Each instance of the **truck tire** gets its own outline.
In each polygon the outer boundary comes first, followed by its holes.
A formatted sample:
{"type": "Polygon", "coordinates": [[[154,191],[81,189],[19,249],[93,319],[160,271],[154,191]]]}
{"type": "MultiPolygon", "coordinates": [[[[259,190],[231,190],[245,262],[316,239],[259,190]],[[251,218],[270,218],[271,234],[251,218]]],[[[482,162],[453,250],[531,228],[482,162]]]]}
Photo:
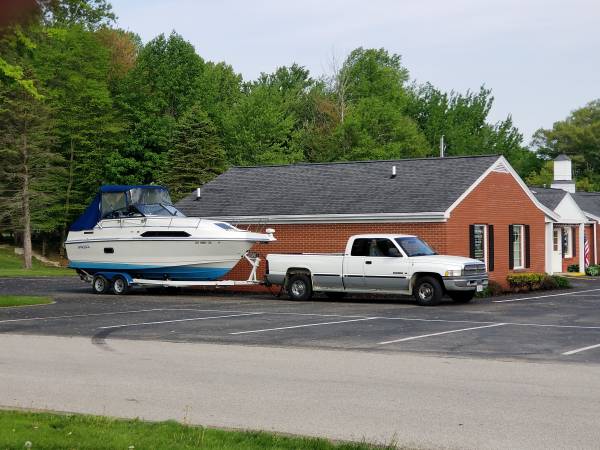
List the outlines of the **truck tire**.
{"type": "Polygon", "coordinates": [[[453,301],[453,302],[458,303],[469,303],[473,298],[475,294],[475,293],[474,289],[470,291],[452,291],[448,292],[448,294],[453,301]]]}
{"type": "Polygon", "coordinates": [[[435,278],[431,276],[423,276],[417,280],[413,291],[413,295],[419,305],[424,306],[435,306],[440,304],[443,294],[443,289],[439,281],[435,278]]]}
{"type": "Polygon", "coordinates": [[[306,301],[311,298],[313,293],[311,280],[309,276],[302,274],[295,274],[290,277],[287,286],[287,293],[290,300],[301,301],[306,301]]]}

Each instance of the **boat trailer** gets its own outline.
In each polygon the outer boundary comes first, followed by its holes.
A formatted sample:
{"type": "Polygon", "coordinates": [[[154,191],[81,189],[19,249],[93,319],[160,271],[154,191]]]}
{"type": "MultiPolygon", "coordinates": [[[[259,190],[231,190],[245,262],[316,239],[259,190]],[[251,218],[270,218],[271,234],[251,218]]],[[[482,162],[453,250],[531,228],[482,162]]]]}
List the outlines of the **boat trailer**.
{"type": "Polygon", "coordinates": [[[243,256],[251,264],[251,271],[249,277],[245,280],[229,280],[195,281],[171,280],[167,279],[161,280],[137,278],[133,278],[129,273],[118,271],[99,271],[92,275],[81,269],[76,270],[81,279],[86,282],[91,283],[93,292],[99,294],[113,293],[117,295],[122,295],[126,293],[133,287],[181,288],[188,287],[213,287],[218,288],[222,287],[259,285],[264,282],[258,280],[257,273],[261,258],[256,254],[248,252],[243,256]]]}

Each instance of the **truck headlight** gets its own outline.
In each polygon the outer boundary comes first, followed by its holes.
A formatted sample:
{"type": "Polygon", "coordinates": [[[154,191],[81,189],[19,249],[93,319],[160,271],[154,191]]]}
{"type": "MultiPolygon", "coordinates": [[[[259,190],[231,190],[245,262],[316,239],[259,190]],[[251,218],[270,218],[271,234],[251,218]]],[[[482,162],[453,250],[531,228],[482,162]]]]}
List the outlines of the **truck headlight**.
{"type": "Polygon", "coordinates": [[[452,270],[448,270],[445,272],[445,276],[450,277],[461,276],[462,274],[462,270],[460,269],[450,269],[452,270]]]}

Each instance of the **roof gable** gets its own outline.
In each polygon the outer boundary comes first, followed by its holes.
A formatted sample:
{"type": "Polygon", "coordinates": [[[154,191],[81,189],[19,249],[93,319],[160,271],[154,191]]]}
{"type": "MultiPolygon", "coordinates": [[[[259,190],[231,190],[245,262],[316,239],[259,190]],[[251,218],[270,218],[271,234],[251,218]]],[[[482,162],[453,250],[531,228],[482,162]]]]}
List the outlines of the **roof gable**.
{"type": "Polygon", "coordinates": [[[499,160],[499,156],[478,156],[474,157],[454,157],[318,164],[300,164],[280,166],[234,167],[204,186],[199,200],[192,194],[178,203],[177,207],[187,215],[203,217],[235,217],[323,215],[357,215],[445,213],[457,199],[499,160]],[[395,165],[397,174],[392,177],[392,169],[395,165]]]}

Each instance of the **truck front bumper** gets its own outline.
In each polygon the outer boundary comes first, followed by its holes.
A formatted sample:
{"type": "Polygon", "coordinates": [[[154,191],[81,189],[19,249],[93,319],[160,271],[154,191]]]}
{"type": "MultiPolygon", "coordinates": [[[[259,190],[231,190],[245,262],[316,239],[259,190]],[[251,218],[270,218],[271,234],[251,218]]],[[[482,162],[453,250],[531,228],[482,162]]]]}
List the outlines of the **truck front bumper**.
{"type": "Polygon", "coordinates": [[[458,291],[481,290],[485,289],[488,285],[488,278],[487,274],[485,275],[475,275],[455,277],[443,277],[444,286],[447,291],[458,291]],[[482,286],[479,289],[478,286],[482,286]]]}

